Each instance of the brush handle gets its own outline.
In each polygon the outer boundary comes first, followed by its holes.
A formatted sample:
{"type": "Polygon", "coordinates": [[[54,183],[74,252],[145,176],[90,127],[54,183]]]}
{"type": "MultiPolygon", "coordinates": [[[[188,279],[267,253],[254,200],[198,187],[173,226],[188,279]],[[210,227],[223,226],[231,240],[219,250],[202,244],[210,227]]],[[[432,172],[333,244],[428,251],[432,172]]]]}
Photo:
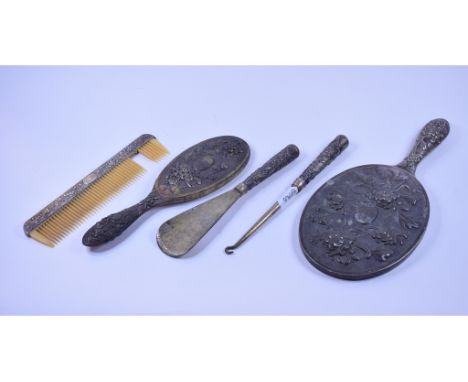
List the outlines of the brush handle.
{"type": "Polygon", "coordinates": [[[119,236],[147,211],[157,206],[161,205],[162,197],[157,193],[152,191],[145,199],[131,207],[125,209],[117,213],[111,214],[97,223],[88,230],[83,237],[82,241],[83,245],[90,247],[100,246],[113,240],[119,236]]]}
{"type": "Polygon", "coordinates": [[[408,171],[413,174],[415,173],[417,165],[435,148],[448,136],[450,129],[449,123],[444,119],[434,119],[425,125],[418,137],[414,146],[410,153],[398,166],[408,171]]]}
{"type": "Polygon", "coordinates": [[[249,191],[275,173],[290,163],[299,156],[299,150],[297,146],[290,144],[273,157],[261,167],[253,173],[242,183],[237,188],[245,189],[245,192],[249,191]]]}
{"type": "Polygon", "coordinates": [[[304,171],[300,176],[292,185],[297,187],[299,192],[311,181],[326,167],[330,164],[346,149],[349,144],[347,137],[343,135],[338,135],[319,155],[304,171]]]}

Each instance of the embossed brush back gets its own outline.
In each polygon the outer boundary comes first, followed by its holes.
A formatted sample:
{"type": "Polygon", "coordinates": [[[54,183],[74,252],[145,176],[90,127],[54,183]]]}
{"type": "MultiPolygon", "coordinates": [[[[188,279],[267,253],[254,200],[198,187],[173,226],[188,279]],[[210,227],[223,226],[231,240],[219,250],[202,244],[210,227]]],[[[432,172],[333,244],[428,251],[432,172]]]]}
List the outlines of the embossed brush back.
{"type": "Polygon", "coordinates": [[[250,148],[244,140],[233,136],[221,136],[205,140],[187,149],[171,161],[159,175],[151,192],[142,200],[138,203],[119,212],[110,215],[98,222],[85,233],[82,241],[85,246],[94,247],[108,243],[119,236],[138,219],[148,211],[154,208],[178,203],[182,203],[202,197],[218,189],[237,176],[247,163],[250,156],[250,148]]]}
{"type": "Polygon", "coordinates": [[[156,161],[168,154],[167,149],[152,135],[146,134],[141,136],[134,141],[51,203],[24,224],[24,231],[26,235],[48,246],[53,247],[77,227],[92,213],[98,208],[128,186],[145,172],[144,168],[131,158],[140,153],[152,161],[156,161]]]}

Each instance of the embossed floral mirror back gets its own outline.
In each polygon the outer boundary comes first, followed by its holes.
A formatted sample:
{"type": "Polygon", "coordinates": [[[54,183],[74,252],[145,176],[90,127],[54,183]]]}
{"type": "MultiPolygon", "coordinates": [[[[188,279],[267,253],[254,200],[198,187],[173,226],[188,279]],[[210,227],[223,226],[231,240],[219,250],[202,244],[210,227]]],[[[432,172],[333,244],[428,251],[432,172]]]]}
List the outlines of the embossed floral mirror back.
{"type": "Polygon", "coordinates": [[[449,132],[449,123],[441,118],[428,123],[421,132],[411,153],[398,166],[376,165],[366,165],[350,169],[336,176],[323,185],[311,198],[305,208],[300,222],[300,240],[305,255],[309,262],[324,273],[339,278],[350,280],[360,280],[378,276],[396,267],[412,253],[424,235],[429,219],[429,200],[423,187],[414,175],[417,166],[422,159],[445,139],[449,132]]]}

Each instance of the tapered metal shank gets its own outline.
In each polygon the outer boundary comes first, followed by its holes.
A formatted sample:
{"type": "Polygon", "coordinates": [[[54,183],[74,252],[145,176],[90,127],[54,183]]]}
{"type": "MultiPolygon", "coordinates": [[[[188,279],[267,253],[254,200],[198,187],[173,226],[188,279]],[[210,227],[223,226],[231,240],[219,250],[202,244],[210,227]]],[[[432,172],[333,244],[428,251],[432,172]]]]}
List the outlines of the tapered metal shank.
{"type": "Polygon", "coordinates": [[[277,202],[249,229],[234,245],[225,248],[225,252],[229,255],[234,253],[234,250],[238,248],[241,245],[251,236],[258,230],[281,208],[279,203],[277,202]]]}
{"type": "Polygon", "coordinates": [[[159,229],[157,236],[157,242],[162,251],[166,254],[173,257],[181,257],[188,253],[207,233],[221,218],[232,206],[237,200],[255,187],[286,166],[299,156],[299,149],[294,145],[289,145],[274,156],[261,167],[252,173],[248,178],[233,189],[217,197],[203,203],[165,222],[159,229]]]}
{"type": "Polygon", "coordinates": [[[319,173],[339,156],[348,146],[349,142],[346,136],[342,135],[338,135],[334,140],[330,142],[327,146],[293,183],[291,186],[271,208],[233,245],[226,247],[225,250],[226,254],[230,255],[256,232],[279,211],[281,207],[287,204],[292,198],[303,190],[319,173]]]}

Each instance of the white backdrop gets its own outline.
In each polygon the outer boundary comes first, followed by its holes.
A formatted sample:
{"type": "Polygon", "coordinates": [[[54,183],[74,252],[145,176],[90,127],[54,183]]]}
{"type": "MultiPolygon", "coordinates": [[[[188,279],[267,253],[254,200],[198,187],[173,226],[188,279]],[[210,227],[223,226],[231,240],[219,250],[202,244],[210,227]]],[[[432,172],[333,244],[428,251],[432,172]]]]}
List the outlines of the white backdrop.
{"type": "Polygon", "coordinates": [[[1,157],[3,214],[1,226],[4,237],[0,260],[0,314],[437,314],[468,314],[466,267],[468,262],[464,245],[466,205],[463,198],[466,187],[466,141],[468,72],[467,68],[381,67],[234,67],[44,68],[0,68],[0,124],[4,141],[1,157]],[[330,278],[313,268],[303,256],[298,239],[298,225],[303,208],[314,191],[330,177],[353,166],[370,163],[396,164],[407,154],[424,123],[441,116],[451,122],[451,136],[418,167],[417,176],[428,192],[431,204],[431,218],[423,241],[407,261],[386,275],[359,283],[330,278]],[[160,171],[177,154],[201,140],[223,134],[237,135],[251,144],[252,158],[241,175],[222,189],[198,201],[157,209],[143,219],[125,240],[105,250],[91,251],[80,244],[83,233],[97,220],[145,198],[160,171]],[[141,133],[155,134],[172,154],[157,164],[143,161],[147,174],[106,206],[52,250],[24,237],[22,223],[141,133]],[[156,229],[166,220],[234,186],[288,143],[295,143],[301,150],[300,158],[240,200],[187,258],[175,259],[163,255],[155,241],[156,229]],[[351,146],[266,227],[229,258],[223,248],[236,241],[337,134],[347,134],[351,146]]]}

